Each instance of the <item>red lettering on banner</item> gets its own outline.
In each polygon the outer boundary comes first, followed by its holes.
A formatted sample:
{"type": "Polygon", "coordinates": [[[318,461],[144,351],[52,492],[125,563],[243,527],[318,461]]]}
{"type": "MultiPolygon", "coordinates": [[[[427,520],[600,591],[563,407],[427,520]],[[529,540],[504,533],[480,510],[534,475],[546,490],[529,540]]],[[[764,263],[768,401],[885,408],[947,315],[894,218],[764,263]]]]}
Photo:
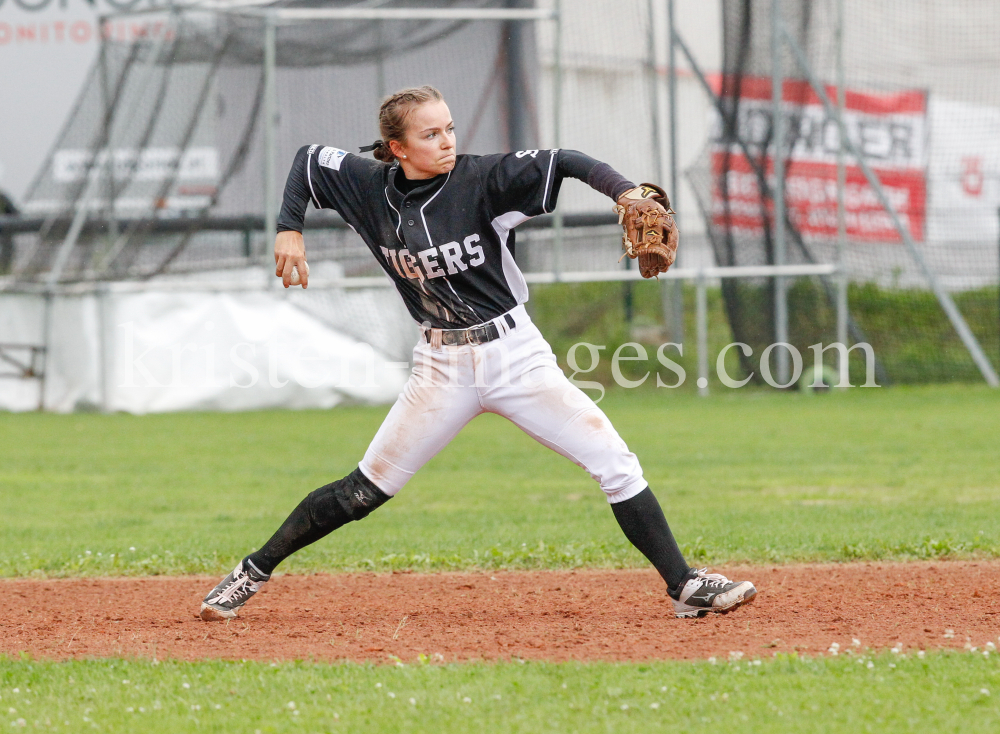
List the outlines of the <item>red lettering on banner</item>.
{"type": "Polygon", "coordinates": [[[91,40],[93,33],[93,28],[90,23],[83,21],[77,21],[70,26],[69,33],[71,39],[78,43],[85,43],[91,40]]]}
{"type": "Polygon", "coordinates": [[[966,157],[962,159],[962,166],[961,183],[963,191],[968,195],[974,197],[980,197],[983,191],[984,179],[984,174],[982,168],[982,157],[966,157]]]}
{"type": "MultiPolygon", "coordinates": [[[[873,170],[898,217],[916,241],[923,241],[926,222],[927,109],[925,92],[909,90],[891,93],[875,93],[847,90],[844,120],[849,138],[873,170]]],[[[736,140],[726,135],[733,122],[752,156],[765,168],[769,187],[773,185],[773,144],[771,140],[771,78],[718,76],[712,82],[724,97],[740,96],[734,119],[725,127],[717,113],[712,122],[711,169],[713,174],[712,217],[715,225],[762,234],[766,221],[773,220],[773,203],[763,198],[755,171],[736,140]]],[[[836,155],[839,145],[839,130],[835,118],[828,115],[815,91],[804,80],[785,80],[781,106],[791,149],[786,151],[785,203],[789,219],[803,235],[833,239],[837,233],[837,178],[836,155]]],[[[856,241],[901,242],[892,220],[855,161],[848,156],[846,169],[845,210],[848,236],[856,241]]],[[[962,181],[964,187],[981,187],[981,178],[976,179],[977,168],[967,162],[962,181]]],[[[835,100],[836,88],[826,87],[826,93],[835,100]]]]}
{"type": "MultiPolygon", "coordinates": [[[[732,155],[717,152],[712,154],[713,192],[713,221],[716,225],[760,233],[763,229],[765,216],[770,220],[773,216],[772,201],[762,199],[756,173],[745,157],[732,155]],[[728,163],[728,171],[723,181],[722,174],[728,163]],[[728,197],[723,197],[723,186],[728,197]]],[[[837,178],[835,165],[792,161],[786,167],[786,208],[789,218],[802,234],[833,238],[837,233],[837,178]]],[[[846,170],[845,205],[848,237],[861,241],[899,242],[900,238],[891,220],[858,166],[848,166],[846,170]]],[[[875,170],[876,175],[895,210],[916,241],[922,241],[924,235],[926,188],[924,172],[919,170],[875,170]]],[[[768,158],[767,173],[769,183],[773,183],[773,172],[768,158]]]]}
{"type": "MultiPolygon", "coordinates": [[[[20,44],[41,43],[61,43],[70,42],[81,44],[93,42],[101,35],[106,39],[129,41],[151,37],[163,37],[169,40],[173,39],[173,32],[161,21],[150,23],[125,23],[105,24],[99,28],[96,24],[83,20],[70,23],[65,21],[53,21],[49,23],[15,24],[0,21],[0,46],[16,43],[20,44]]],[[[1,7],[5,0],[0,0],[1,7]]]]}

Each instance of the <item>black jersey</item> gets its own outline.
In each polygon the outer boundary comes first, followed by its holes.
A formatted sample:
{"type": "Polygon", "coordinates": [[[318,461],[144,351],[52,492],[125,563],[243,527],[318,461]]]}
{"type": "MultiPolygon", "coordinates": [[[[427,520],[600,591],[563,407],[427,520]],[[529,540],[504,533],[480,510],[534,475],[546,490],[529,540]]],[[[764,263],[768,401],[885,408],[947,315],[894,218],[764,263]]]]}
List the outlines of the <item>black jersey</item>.
{"type": "MultiPolygon", "coordinates": [[[[611,168],[581,154],[565,150],[561,166],[559,150],[532,150],[485,156],[458,155],[453,171],[414,185],[396,185],[396,177],[405,178],[397,162],[386,164],[331,147],[313,145],[300,148],[287,181],[278,230],[301,230],[306,204],[310,199],[316,208],[334,208],[361,237],[396,286],[414,320],[439,328],[464,328],[491,320],[529,299],[527,284],[514,258],[514,228],[529,218],[553,211],[565,175],[586,179],[595,167],[611,168]]],[[[623,190],[632,184],[614,173],[612,188],[623,190]]]]}

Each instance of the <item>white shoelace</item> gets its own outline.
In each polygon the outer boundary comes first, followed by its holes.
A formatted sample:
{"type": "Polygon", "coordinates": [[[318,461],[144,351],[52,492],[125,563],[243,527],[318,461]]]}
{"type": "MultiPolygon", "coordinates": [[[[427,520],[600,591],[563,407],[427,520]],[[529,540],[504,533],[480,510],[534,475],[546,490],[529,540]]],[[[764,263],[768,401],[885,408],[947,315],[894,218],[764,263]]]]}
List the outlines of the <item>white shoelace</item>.
{"type": "Polygon", "coordinates": [[[239,573],[234,576],[233,583],[226,589],[219,594],[213,601],[238,601],[241,595],[249,596],[258,590],[258,583],[253,581],[246,572],[241,569],[239,573]]]}
{"type": "Polygon", "coordinates": [[[721,588],[732,582],[722,574],[714,573],[708,573],[706,568],[697,570],[697,578],[702,581],[703,581],[704,585],[721,588]]]}

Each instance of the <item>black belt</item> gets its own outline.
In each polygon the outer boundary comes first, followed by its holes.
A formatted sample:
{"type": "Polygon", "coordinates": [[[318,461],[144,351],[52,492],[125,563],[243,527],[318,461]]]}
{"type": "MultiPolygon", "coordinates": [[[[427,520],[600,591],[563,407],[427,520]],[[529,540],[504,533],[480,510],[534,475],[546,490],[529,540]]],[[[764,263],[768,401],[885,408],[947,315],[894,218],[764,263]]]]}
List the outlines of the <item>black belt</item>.
{"type": "MultiPolygon", "coordinates": [[[[436,331],[441,332],[441,344],[450,346],[477,345],[499,339],[501,335],[496,324],[492,321],[465,329],[424,329],[424,337],[430,343],[430,333],[436,331]]],[[[513,329],[515,325],[513,317],[508,313],[503,317],[509,328],[513,329]]]]}

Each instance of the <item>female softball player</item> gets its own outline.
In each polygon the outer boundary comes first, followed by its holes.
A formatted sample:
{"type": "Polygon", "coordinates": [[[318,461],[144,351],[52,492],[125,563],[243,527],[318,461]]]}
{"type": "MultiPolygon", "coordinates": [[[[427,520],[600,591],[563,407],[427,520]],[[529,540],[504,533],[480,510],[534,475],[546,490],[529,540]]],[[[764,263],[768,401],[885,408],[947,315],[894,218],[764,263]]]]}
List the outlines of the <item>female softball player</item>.
{"type": "Polygon", "coordinates": [[[336,210],[361,237],[393,282],[422,332],[410,378],[354,472],[308,494],[261,549],[249,555],[204,599],[200,615],[205,621],[232,618],[286,557],[351,521],[360,520],[396,495],[413,475],[477,415],[489,411],[506,417],[536,440],[586,469],[601,486],[626,537],[645,555],[663,577],[677,617],[697,617],[709,612],[727,612],[754,599],[755,586],[687,566],[636,458],[595,403],[564,376],[551,349],[527,314],[528,287],[514,259],[514,228],[527,219],[554,210],[563,178],[577,178],[620,203],[641,190],[607,165],[573,150],[532,150],[486,156],[456,155],[455,129],[448,106],[435,88],[427,86],[399,92],[384,100],[378,117],[382,139],[362,151],[374,151],[375,161],[336,148],[311,145],[297,151],[286,185],[275,245],[276,274],[288,288],[296,270],[306,288],[308,279],[302,230],[307,204],[336,210]]]}

